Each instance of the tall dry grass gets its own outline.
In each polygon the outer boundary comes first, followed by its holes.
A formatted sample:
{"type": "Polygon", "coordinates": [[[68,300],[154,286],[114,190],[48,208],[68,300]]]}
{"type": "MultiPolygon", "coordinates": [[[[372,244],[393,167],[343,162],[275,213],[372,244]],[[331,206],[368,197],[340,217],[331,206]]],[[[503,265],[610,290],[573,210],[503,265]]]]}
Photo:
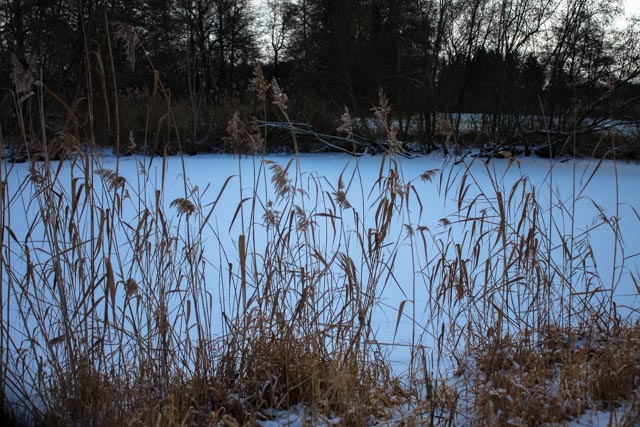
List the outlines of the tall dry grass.
{"type": "MultiPolygon", "coordinates": [[[[14,107],[28,173],[16,181],[17,164],[0,163],[1,306],[3,319],[0,337],[2,391],[13,412],[41,425],[251,425],[278,416],[274,411],[304,406],[310,423],[356,426],[387,422],[394,425],[467,424],[492,425],[562,422],[593,408],[627,405],[619,426],[638,421],[638,325],[618,315],[613,300],[627,256],[615,217],[604,216],[588,230],[575,229],[576,202],[585,196],[586,186],[576,179],[570,201],[560,199],[551,176],[548,188],[536,188],[525,175],[506,187],[505,175],[520,166],[512,157],[506,169],[467,158],[446,161],[441,170],[429,170],[416,177],[406,177],[397,154],[403,148],[389,117],[391,107],[382,92],[373,112],[388,140],[389,152],[381,156],[376,182],[365,182],[360,167],[342,173],[336,181],[302,171],[295,131],[290,137],[296,156],[282,163],[263,157],[269,136],[241,113],[232,114],[224,141],[238,156],[238,171],[213,187],[196,188],[182,160],[180,182],[167,183],[169,140],[182,152],[182,133],[170,95],[153,66],[153,103],[147,104],[145,113],[129,124],[118,106],[129,101],[117,91],[116,70],[111,69],[112,84],[99,52],[87,52],[87,61],[98,61],[100,76],[86,75],[90,98],[108,100],[104,108],[117,136],[116,153],[123,154],[142,137],[122,138],[140,128],[158,156],[136,157],[136,174],[124,173],[120,155],[111,169],[96,149],[94,114],[80,121],[81,101],[65,102],[46,87],[45,75],[15,86],[14,107]],[[392,344],[379,339],[374,321],[382,310],[394,321],[395,332],[409,325],[409,362],[403,378],[393,371],[387,353],[392,344]],[[421,222],[428,203],[420,198],[420,186],[432,182],[454,203],[454,214],[441,220],[442,232],[429,229],[421,222]],[[610,227],[615,255],[612,277],[599,277],[590,248],[589,232],[598,227],[610,227]],[[44,124],[44,99],[62,104],[68,113],[67,126],[52,136],[44,124]],[[231,191],[240,196],[232,218],[218,217],[223,199],[231,191]],[[390,290],[404,295],[397,306],[387,307],[381,295],[390,290]],[[398,268],[411,270],[410,283],[397,281],[398,268]],[[250,162],[253,173],[247,174],[242,162],[250,162]],[[584,286],[595,278],[603,287],[584,286]],[[169,190],[178,185],[179,197],[169,190]]],[[[272,107],[290,124],[289,99],[274,79],[269,82],[258,66],[252,86],[263,112],[272,107]]],[[[588,184],[602,162],[594,164],[588,184]]]]}

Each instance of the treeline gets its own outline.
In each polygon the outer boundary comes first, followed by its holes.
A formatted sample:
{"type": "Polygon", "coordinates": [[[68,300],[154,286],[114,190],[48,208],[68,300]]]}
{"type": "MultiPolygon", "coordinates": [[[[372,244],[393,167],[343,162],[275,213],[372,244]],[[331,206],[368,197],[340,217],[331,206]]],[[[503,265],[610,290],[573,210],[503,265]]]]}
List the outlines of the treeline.
{"type": "MultiPolygon", "coordinates": [[[[347,107],[362,137],[371,137],[371,107],[377,103],[380,87],[392,103],[392,115],[401,139],[431,147],[443,132],[438,125],[443,113],[452,127],[450,131],[461,142],[504,142],[529,135],[560,140],[570,134],[588,134],[624,120],[637,123],[640,116],[640,20],[618,24],[622,11],[620,0],[271,0],[255,3],[245,0],[61,0],[5,0],[0,3],[0,118],[5,135],[15,134],[16,101],[24,95],[16,81],[27,75],[47,89],[46,116],[52,130],[68,126],[70,109],[84,127],[91,117],[109,118],[91,123],[91,138],[146,138],[161,131],[148,121],[164,117],[162,102],[154,102],[160,80],[177,113],[175,126],[191,152],[219,149],[227,122],[236,109],[247,117],[265,115],[249,89],[256,62],[261,62],[268,78],[275,77],[289,97],[292,120],[313,126],[318,132],[335,133],[337,120],[347,107]],[[121,121],[114,131],[113,116],[118,101],[121,121]]],[[[278,121],[277,113],[266,108],[269,120],[278,121]]]]}

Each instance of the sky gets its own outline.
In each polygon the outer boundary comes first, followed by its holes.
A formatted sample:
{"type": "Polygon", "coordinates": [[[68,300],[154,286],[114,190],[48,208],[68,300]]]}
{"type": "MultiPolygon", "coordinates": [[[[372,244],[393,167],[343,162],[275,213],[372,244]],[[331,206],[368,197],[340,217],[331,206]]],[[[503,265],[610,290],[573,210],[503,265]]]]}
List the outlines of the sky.
{"type": "MultiPolygon", "coordinates": [[[[640,16],[640,0],[623,0],[624,7],[626,16],[630,16],[635,15],[640,16]]],[[[259,6],[267,0],[251,0],[255,5],[259,6]]]]}
{"type": "MultiPolygon", "coordinates": [[[[640,0],[624,0],[623,2],[625,6],[625,11],[629,14],[640,14],[640,0]]],[[[252,0],[253,3],[258,5],[262,3],[266,0],[252,0]]]]}
{"type": "Polygon", "coordinates": [[[640,15],[640,0],[626,0],[624,1],[625,5],[625,11],[627,15],[640,15]]]}
{"type": "Polygon", "coordinates": [[[619,28],[623,28],[627,25],[626,21],[629,17],[634,16],[640,16],[640,0],[624,0],[622,1],[624,8],[624,16],[617,18],[615,25],[619,28]]]}

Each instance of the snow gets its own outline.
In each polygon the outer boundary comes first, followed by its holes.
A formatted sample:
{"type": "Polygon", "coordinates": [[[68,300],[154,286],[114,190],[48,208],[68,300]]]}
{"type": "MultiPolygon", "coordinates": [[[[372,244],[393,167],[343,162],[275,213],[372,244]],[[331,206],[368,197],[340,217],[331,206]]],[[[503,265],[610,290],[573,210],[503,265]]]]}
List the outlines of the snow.
{"type": "Polygon", "coordinates": [[[632,420],[625,420],[625,414],[627,409],[627,405],[624,405],[619,408],[614,409],[610,411],[605,411],[601,410],[595,411],[587,411],[577,420],[569,422],[568,427],[590,426],[595,427],[605,427],[621,425],[631,425],[632,420]]]}
{"type": "MultiPolygon", "coordinates": [[[[589,286],[597,286],[612,295],[622,316],[638,314],[638,293],[630,277],[640,273],[640,201],[638,190],[640,165],[633,163],[587,160],[561,162],[547,159],[523,158],[518,160],[519,166],[503,159],[494,159],[489,162],[465,160],[476,183],[465,196],[469,200],[484,191],[490,194],[496,184],[507,194],[524,176],[537,192],[538,201],[547,208],[566,220],[548,229],[552,236],[587,236],[599,274],[589,286]],[[619,243],[613,238],[616,228],[625,241],[619,243]],[[558,202],[571,207],[563,211],[558,202]]],[[[191,157],[170,157],[166,159],[166,170],[162,171],[163,159],[135,156],[116,159],[108,156],[99,160],[102,168],[118,170],[127,182],[126,189],[131,197],[123,201],[122,219],[134,223],[142,202],[151,208],[156,202],[154,191],[163,188],[161,203],[167,212],[177,212],[170,205],[175,199],[186,196],[199,198],[203,216],[211,213],[208,224],[200,229],[208,263],[204,272],[211,284],[217,283],[227,265],[217,265],[216,261],[237,252],[234,247],[239,235],[244,233],[240,217],[249,212],[246,202],[237,215],[240,200],[256,198],[263,205],[276,199],[267,170],[267,181],[257,176],[260,166],[260,158],[240,158],[229,155],[199,155],[191,157]],[[185,171],[187,176],[186,188],[183,180],[185,171]]],[[[372,321],[376,336],[398,375],[406,373],[411,357],[410,344],[420,344],[429,355],[435,353],[441,323],[433,322],[428,309],[431,296],[423,272],[428,261],[417,257],[410,240],[402,230],[405,224],[425,227],[435,238],[464,242],[466,229],[459,221],[465,213],[456,213],[458,194],[456,185],[447,193],[442,191],[437,174],[432,182],[421,181],[420,177],[425,171],[437,169],[450,171],[457,181],[466,164],[451,165],[451,161],[436,156],[412,159],[396,158],[405,182],[412,181],[422,204],[422,209],[413,198],[408,212],[393,224],[393,234],[398,236],[396,270],[377,296],[378,304],[372,321]],[[404,307],[403,316],[398,316],[399,307],[404,307]]],[[[376,185],[381,168],[381,156],[325,155],[300,155],[300,185],[306,189],[306,208],[317,214],[333,208],[320,190],[333,194],[338,188],[338,181],[342,176],[348,201],[362,216],[357,220],[348,208],[339,212],[345,233],[326,245],[329,250],[355,251],[354,231],[373,227],[380,186],[376,185]]],[[[20,242],[42,231],[34,221],[39,208],[29,201],[32,187],[26,186],[20,197],[11,199],[7,221],[20,242]]],[[[301,406],[291,411],[273,414],[274,419],[261,422],[264,427],[286,425],[302,427],[309,416],[301,406]]],[[[14,164],[6,174],[8,194],[16,194],[29,178],[28,164],[14,164]]],[[[614,412],[598,412],[586,414],[572,425],[607,425],[614,412]]],[[[69,189],[74,175],[68,160],[60,167],[60,182],[69,189]]],[[[257,227],[253,229],[257,249],[268,245],[265,228],[257,227]]],[[[127,272],[121,272],[118,281],[141,274],[130,261],[125,259],[123,263],[131,269],[127,272]]],[[[285,167],[294,157],[285,155],[274,155],[266,158],[285,167]]],[[[166,221],[175,229],[185,219],[176,213],[166,221]]],[[[366,282],[365,262],[353,254],[356,263],[366,282]]],[[[24,267],[17,258],[12,267],[17,275],[24,267]]],[[[222,317],[213,315],[214,328],[222,328],[222,317]]],[[[339,425],[339,420],[327,419],[316,425],[339,425]]],[[[327,223],[318,221],[319,231],[329,233],[327,223]]],[[[289,175],[294,177],[295,161],[289,175]]],[[[117,298],[125,298],[120,291],[117,298]]]]}
{"type": "Polygon", "coordinates": [[[635,0],[624,0],[624,8],[626,17],[636,16],[640,16],[640,3],[639,3],[635,0]]]}

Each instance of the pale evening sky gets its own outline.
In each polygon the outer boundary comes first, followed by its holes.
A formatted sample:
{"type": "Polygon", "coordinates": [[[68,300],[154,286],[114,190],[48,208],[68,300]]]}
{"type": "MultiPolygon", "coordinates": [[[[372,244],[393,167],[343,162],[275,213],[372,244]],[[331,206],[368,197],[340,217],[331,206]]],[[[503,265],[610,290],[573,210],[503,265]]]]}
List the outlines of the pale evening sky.
{"type": "MultiPolygon", "coordinates": [[[[640,15],[640,0],[623,0],[626,16],[632,15],[640,15]]],[[[264,0],[252,0],[253,3],[257,5],[262,5],[260,4],[264,2],[264,0]]]]}
{"type": "Polygon", "coordinates": [[[625,11],[627,15],[640,15],[640,0],[626,0],[624,1],[625,7],[625,11]]]}

